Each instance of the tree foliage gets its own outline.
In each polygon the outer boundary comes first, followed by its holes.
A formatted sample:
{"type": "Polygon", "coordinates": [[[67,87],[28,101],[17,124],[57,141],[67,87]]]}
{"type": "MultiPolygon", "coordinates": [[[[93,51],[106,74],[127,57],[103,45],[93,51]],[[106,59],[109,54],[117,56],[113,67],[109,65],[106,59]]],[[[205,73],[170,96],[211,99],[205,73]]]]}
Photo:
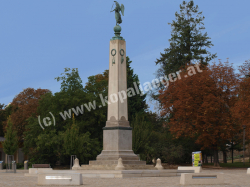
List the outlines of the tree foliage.
{"type": "Polygon", "coordinates": [[[241,77],[242,76],[243,76],[240,80],[239,86],[237,92],[238,90],[238,96],[235,104],[233,108],[232,107],[232,112],[233,116],[237,119],[238,123],[240,123],[241,126],[245,125],[246,127],[246,136],[247,134],[249,139],[250,137],[250,114],[249,116],[250,110],[250,77],[249,79],[250,71],[250,60],[247,60],[239,69],[241,77]]]}
{"type": "Polygon", "coordinates": [[[95,139],[91,140],[89,131],[83,134],[80,134],[79,127],[80,126],[76,125],[74,118],[74,114],[73,116],[73,122],[72,126],[63,133],[61,133],[61,134],[63,141],[63,148],[66,156],[75,155],[80,159],[82,163],[88,163],[88,160],[91,158],[93,153],[95,155],[99,153],[99,144],[97,140],[98,139],[95,139]]]}
{"type": "Polygon", "coordinates": [[[13,100],[11,104],[12,109],[11,114],[11,120],[13,123],[13,127],[17,132],[18,140],[21,147],[23,140],[23,134],[25,130],[25,126],[27,125],[27,121],[26,120],[33,115],[37,115],[37,109],[39,102],[39,101],[44,94],[50,92],[48,89],[39,89],[35,90],[34,88],[28,88],[26,89],[25,89],[16,96],[13,100]]]}
{"type": "Polygon", "coordinates": [[[133,128],[132,135],[132,139],[133,151],[137,154],[145,152],[150,143],[151,135],[153,129],[152,128],[152,124],[151,126],[150,122],[146,121],[145,116],[139,114],[139,113],[135,113],[137,114],[133,117],[133,119],[131,123],[131,127],[133,128]]]}
{"type": "MultiPolygon", "coordinates": [[[[146,103],[146,94],[137,94],[132,97],[128,97],[128,120],[131,121],[133,117],[136,113],[144,114],[148,107],[146,103]]],[[[133,84],[136,84],[139,89],[139,80],[138,75],[134,73],[134,71],[131,67],[131,65],[132,61],[131,61],[128,56],[126,59],[127,65],[127,88],[131,88],[135,89],[135,85],[133,84]]]]}
{"type": "Polygon", "coordinates": [[[62,81],[61,86],[61,91],[64,92],[70,93],[74,93],[78,90],[83,90],[82,81],[79,75],[78,68],[72,68],[74,69],[66,68],[65,67],[65,71],[60,75],[64,75],[61,77],[56,77],[55,79],[58,81],[62,81]],[[68,71],[72,70],[71,71],[71,72],[68,71]]]}
{"type": "Polygon", "coordinates": [[[6,119],[5,110],[4,112],[5,104],[1,104],[0,102],[0,136],[4,136],[3,121],[7,120],[6,119]]]}
{"type": "Polygon", "coordinates": [[[12,113],[13,106],[11,104],[6,106],[7,105],[1,104],[0,105],[0,136],[4,136],[4,132],[6,132],[6,128],[5,128],[7,124],[7,120],[8,118],[12,113]]]}
{"type": "Polygon", "coordinates": [[[160,99],[162,106],[162,110],[161,115],[167,117],[172,114],[168,124],[171,132],[175,134],[176,138],[183,136],[190,137],[196,137],[196,143],[201,145],[202,149],[209,148],[218,151],[220,145],[225,145],[225,142],[233,136],[238,130],[237,126],[234,122],[230,109],[235,101],[234,97],[236,93],[237,77],[234,73],[233,68],[226,63],[217,65],[215,63],[211,66],[202,68],[203,73],[194,73],[194,70],[191,66],[185,67],[188,71],[180,73],[180,77],[185,77],[185,73],[191,75],[170,84],[168,88],[160,91],[159,99],[160,99]],[[191,69],[193,74],[189,74],[191,69]]]}
{"type": "MultiPolygon", "coordinates": [[[[107,119],[107,105],[100,107],[103,104],[100,98],[100,95],[105,98],[108,94],[108,70],[104,71],[104,73],[88,77],[88,81],[84,88],[82,85],[82,81],[79,75],[77,68],[65,68],[65,72],[61,74],[61,77],[55,77],[56,80],[61,82],[61,91],[54,94],[50,92],[46,93],[39,102],[37,113],[32,115],[28,120],[28,124],[26,127],[27,132],[25,132],[24,150],[35,162],[55,164],[56,160],[60,160],[62,163],[67,164],[69,160],[69,156],[73,154],[77,155],[81,163],[87,164],[89,159],[95,159],[102,149],[101,150],[103,132],[102,128],[105,126],[107,119]],[[52,113],[57,124],[48,126],[43,131],[36,117],[40,116],[41,122],[52,113]],[[74,123],[72,126],[72,120],[71,118],[73,113],[75,113],[74,123]],[[91,110],[89,105],[93,105],[94,106],[91,110]]],[[[145,95],[141,96],[134,96],[137,98],[135,103],[129,101],[129,111],[143,113],[144,109],[146,108],[145,95]]],[[[134,87],[134,81],[138,85],[139,83],[138,76],[134,74],[132,68],[129,66],[131,62],[127,56],[128,87],[134,87]]],[[[49,116],[50,120],[52,116],[49,116]]]]}
{"type": "Polygon", "coordinates": [[[83,153],[80,158],[85,158],[85,160],[80,160],[82,164],[90,154],[93,160],[98,148],[99,151],[99,143],[95,141],[92,141],[91,132],[91,128],[87,128],[85,121],[87,114],[82,110],[83,116],[76,108],[88,101],[81,83],[82,82],[77,69],[72,69],[66,68],[62,77],[57,77],[57,81],[62,81],[61,86],[61,91],[54,94],[54,95],[50,92],[45,94],[39,102],[39,105],[37,109],[37,115],[39,115],[41,120],[48,117],[49,113],[53,114],[56,124],[48,126],[43,129],[40,126],[36,115],[31,116],[28,121],[28,125],[26,127],[24,146],[24,152],[33,159],[32,162],[41,163],[48,163],[55,165],[56,161],[60,160],[62,164],[69,164],[69,152],[73,150],[69,146],[78,142],[80,146],[83,142],[85,147],[86,144],[90,144],[94,147],[86,146],[85,149],[82,145],[78,153],[83,153]],[[72,118],[73,109],[78,112],[78,116],[76,116],[76,123],[72,128],[72,118]],[[72,133],[77,133],[74,137],[72,133]],[[69,139],[73,137],[76,139],[69,139]],[[69,116],[65,115],[66,112],[69,116]],[[89,151],[86,153],[83,151],[89,151]]]}
{"type": "Polygon", "coordinates": [[[10,118],[8,120],[7,126],[7,130],[5,136],[5,141],[3,143],[3,148],[4,152],[8,155],[14,155],[18,148],[18,141],[17,134],[16,130],[13,129],[13,125],[10,118]]]}
{"type": "Polygon", "coordinates": [[[161,57],[155,62],[161,66],[158,71],[158,77],[162,76],[177,72],[180,68],[180,67],[192,62],[196,61],[200,61],[200,63],[206,65],[212,59],[216,57],[216,54],[212,54],[206,49],[213,46],[207,33],[202,33],[205,29],[203,21],[206,18],[202,14],[202,12],[199,12],[198,5],[195,6],[192,0],[188,3],[184,1],[180,6],[180,13],[176,12],[175,14],[176,20],[170,23],[172,30],[171,39],[169,39],[170,47],[165,49],[165,53],[161,53],[161,57]]]}
{"type": "Polygon", "coordinates": [[[201,148],[195,144],[195,140],[191,138],[183,138],[175,139],[169,130],[168,126],[164,126],[165,121],[162,117],[158,117],[155,113],[149,112],[143,114],[137,113],[133,118],[131,122],[131,127],[133,127],[132,135],[133,149],[135,153],[140,155],[140,159],[144,160],[148,163],[151,163],[153,159],[161,158],[162,162],[172,164],[187,163],[191,163],[192,158],[190,153],[201,148]]]}
{"type": "Polygon", "coordinates": [[[93,110],[89,111],[88,113],[89,114],[84,116],[85,126],[85,128],[91,129],[89,132],[91,133],[92,137],[96,137],[100,143],[101,144],[102,144],[103,138],[103,134],[102,129],[105,125],[107,120],[107,104],[103,104],[101,100],[100,95],[104,98],[106,98],[108,94],[108,70],[106,70],[101,74],[99,74],[88,77],[88,81],[85,86],[84,88],[84,92],[86,96],[86,100],[89,102],[93,103],[94,100],[97,107],[93,110]],[[101,107],[98,106],[103,106],[101,107]]]}

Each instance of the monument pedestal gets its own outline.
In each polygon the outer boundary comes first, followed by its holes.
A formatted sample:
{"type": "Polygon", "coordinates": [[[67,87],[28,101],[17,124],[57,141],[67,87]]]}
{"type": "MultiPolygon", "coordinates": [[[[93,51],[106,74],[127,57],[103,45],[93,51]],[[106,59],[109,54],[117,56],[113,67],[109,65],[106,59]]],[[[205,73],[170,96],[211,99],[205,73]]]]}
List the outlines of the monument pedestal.
{"type": "Polygon", "coordinates": [[[89,165],[83,165],[78,169],[93,170],[114,170],[118,163],[118,159],[122,157],[123,164],[125,168],[125,170],[131,170],[135,169],[138,170],[147,169],[156,170],[153,165],[146,165],[146,161],[140,161],[139,156],[135,155],[132,149],[132,128],[130,127],[104,127],[103,130],[103,150],[100,155],[97,156],[96,160],[90,161],[89,160],[89,165]]]}
{"type": "Polygon", "coordinates": [[[131,160],[132,161],[139,161],[138,155],[137,157],[132,150],[132,128],[130,127],[121,127],[117,126],[119,127],[104,127],[103,130],[103,150],[101,154],[97,156],[97,161],[102,161],[107,160],[105,161],[112,160],[116,160],[116,161],[121,157],[123,161],[131,160]]]}
{"type": "MultiPolygon", "coordinates": [[[[132,149],[132,128],[130,127],[123,127],[120,126],[116,127],[104,127],[103,130],[103,150],[100,155],[97,156],[96,161],[89,161],[89,165],[113,165],[112,169],[113,168],[118,164],[118,159],[122,157],[123,164],[125,165],[125,169],[128,168],[132,168],[127,166],[128,165],[133,165],[133,169],[137,165],[144,166],[146,165],[146,161],[140,161],[139,156],[135,155],[132,149]]],[[[144,167],[137,167],[141,169],[144,167]]]]}

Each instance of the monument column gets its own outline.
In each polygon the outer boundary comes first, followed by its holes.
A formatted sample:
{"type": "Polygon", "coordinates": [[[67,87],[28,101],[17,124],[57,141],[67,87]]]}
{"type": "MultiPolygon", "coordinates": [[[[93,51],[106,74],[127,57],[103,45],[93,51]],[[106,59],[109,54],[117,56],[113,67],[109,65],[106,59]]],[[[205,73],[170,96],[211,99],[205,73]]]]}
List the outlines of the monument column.
{"type": "Polygon", "coordinates": [[[110,41],[109,67],[109,76],[108,95],[108,99],[109,103],[108,108],[108,114],[107,118],[106,127],[115,127],[119,126],[124,127],[130,127],[128,120],[127,96],[127,81],[126,58],[126,43],[124,39],[120,35],[121,27],[117,25],[114,27],[115,35],[110,41]]]}
{"type": "Polygon", "coordinates": [[[144,162],[139,160],[138,156],[133,153],[132,146],[132,129],[129,124],[128,117],[127,94],[127,81],[126,58],[126,43],[124,39],[120,36],[121,28],[118,24],[114,27],[115,35],[110,41],[109,66],[109,74],[108,97],[108,112],[106,125],[103,129],[103,150],[101,154],[97,156],[97,161],[90,161],[90,164],[117,164],[119,158],[121,157],[124,164],[147,164],[144,162]]]}

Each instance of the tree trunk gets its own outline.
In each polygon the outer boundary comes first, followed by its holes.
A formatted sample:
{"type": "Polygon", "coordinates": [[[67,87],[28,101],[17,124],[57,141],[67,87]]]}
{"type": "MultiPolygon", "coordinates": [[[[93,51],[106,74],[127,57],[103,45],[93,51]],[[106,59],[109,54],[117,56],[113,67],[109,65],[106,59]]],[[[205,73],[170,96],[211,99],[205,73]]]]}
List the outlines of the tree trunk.
{"type": "Polygon", "coordinates": [[[204,163],[206,163],[207,165],[208,161],[207,154],[204,155],[205,159],[204,157],[204,163]]]}
{"type": "Polygon", "coordinates": [[[202,152],[202,165],[204,162],[205,154],[202,152]]]}
{"type": "Polygon", "coordinates": [[[227,163],[227,152],[225,151],[223,151],[223,163],[227,163]]]}
{"type": "Polygon", "coordinates": [[[232,164],[233,162],[233,140],[231,144],[232,154],[232,164]]]}
{"type": "Polygon", "coordinates": [[[219,167],[220,165],[219,166],[218,154],[218,150],[214,150],[214,166],[219,167]]]}

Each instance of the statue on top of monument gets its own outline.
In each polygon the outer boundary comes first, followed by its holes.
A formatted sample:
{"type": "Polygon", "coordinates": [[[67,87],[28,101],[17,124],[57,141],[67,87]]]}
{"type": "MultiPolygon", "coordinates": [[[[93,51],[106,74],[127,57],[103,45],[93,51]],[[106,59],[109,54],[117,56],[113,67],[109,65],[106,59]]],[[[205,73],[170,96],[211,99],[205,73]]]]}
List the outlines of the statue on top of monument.
{"type": "MultiPolygon", "coordinates": [[[[110,11],[111,12],[115,11],[116,26],[117,25],[122,23],[122,21],[120,12],[121,10],[121,12],[124,17],[124,10],[125,8],[123,4],[121,4],[121,7],[117,1],[113,1],[116,3],[116,6],[114,10],[110,11]]],[[[113,6],[112,7],[113,9],[113,6]]]]}

